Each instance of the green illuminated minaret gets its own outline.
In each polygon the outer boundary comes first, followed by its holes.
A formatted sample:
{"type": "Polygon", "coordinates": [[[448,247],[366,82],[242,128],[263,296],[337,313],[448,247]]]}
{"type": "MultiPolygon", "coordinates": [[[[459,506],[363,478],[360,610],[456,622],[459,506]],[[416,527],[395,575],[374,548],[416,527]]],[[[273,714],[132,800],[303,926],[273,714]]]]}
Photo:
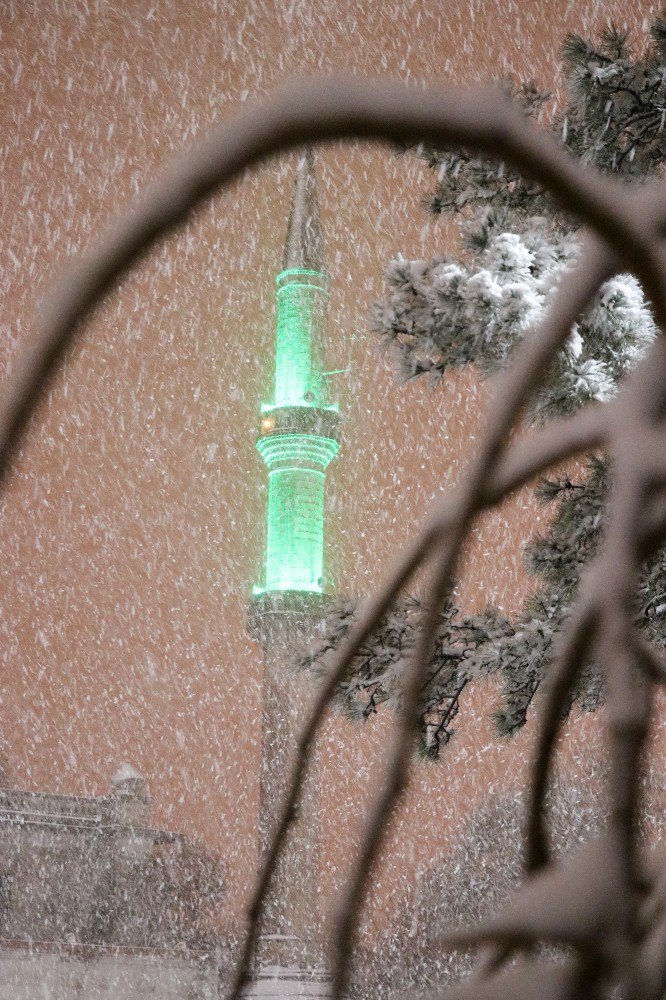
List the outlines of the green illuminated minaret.
{"type": "MultiPolygon", "coordinates": [[[[329,279],[325,266],[312,153],[308,150],[299,161],[280,272],[277,276],[277,310],[274,379],[271,399],[261,405],[260,435],[256,446],[269,474],[265,545],[261,578],[254,587],[249,616],[250,631],[261,644],[264,656],[259,836],[260,853],[264,855],[273,834],[308,700],[313,696],[312,685],[288,668],[295,649],[313,638],[328,603],[325,563],[325,493],[327,468],[339,451],[338,410],[329,397],[326,361],[326,321],[329,279]]],[[[250,997],[328,997],[329,981],[322,964],[320,933],[317,767],[309,769],[297,818],[290,828],[286,850],[274,876],[262,923],[250,997]]]]}
{"type": "Polygon", "coordinates": [[[325,270],[312,155],[309,151],[301,162],[297,177],[281,270],[277,277],[277,321],[274,393],[271,401],[262,405],[261,435],[257,447],[269,471],[266,547],[263,579],[254,594],[292,592],[320,595],[324,590],[324,504],[326,469],[339,450],[337,406],[330,404],[323,357],[329,278],[325,270]]]}

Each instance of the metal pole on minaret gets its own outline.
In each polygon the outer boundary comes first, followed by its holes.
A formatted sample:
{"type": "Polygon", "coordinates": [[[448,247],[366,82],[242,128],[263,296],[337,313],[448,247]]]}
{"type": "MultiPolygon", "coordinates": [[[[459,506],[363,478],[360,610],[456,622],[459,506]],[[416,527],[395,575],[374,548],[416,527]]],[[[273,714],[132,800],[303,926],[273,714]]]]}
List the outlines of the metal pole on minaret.
{"type": "MultiPolygon", "coordinates": [[[[280,273],[277,277],[277,312],[274,389],[272,399],[262,405],[257,448],[269,472],[265,551],[262,579],[254,589],[249,616],[249,631],[260,642],[264,656],[262,742],[259,839],[262,858],[270,843],[284,796],[311,686],[288,669],[295,648],[312,639],[329,603],[324,558],[325,496],[326,470],[339,451],[338,408],[329,398],[324,360],[329,277],[326,271],[312,151],[308,149],[299,161],[280,273]]],[[[272,883],[261,928],[250,995],[267,997],[328,996],[329,980],[322,965],[316,764],[307,775],[297,818],[291,826],[284,855],[272,883]]]]}

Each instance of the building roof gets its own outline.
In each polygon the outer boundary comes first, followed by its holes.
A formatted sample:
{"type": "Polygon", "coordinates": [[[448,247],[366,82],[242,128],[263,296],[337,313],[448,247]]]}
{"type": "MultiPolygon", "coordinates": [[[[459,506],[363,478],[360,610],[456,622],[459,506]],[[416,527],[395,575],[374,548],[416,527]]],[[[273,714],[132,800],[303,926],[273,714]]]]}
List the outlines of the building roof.
{"type": "Polygon", "coordinates": [[[318,203],[313,151],[308,146],[298,163],[282,261],[282,270],[303,269],[325,272],[324,245],[318,203]]]}

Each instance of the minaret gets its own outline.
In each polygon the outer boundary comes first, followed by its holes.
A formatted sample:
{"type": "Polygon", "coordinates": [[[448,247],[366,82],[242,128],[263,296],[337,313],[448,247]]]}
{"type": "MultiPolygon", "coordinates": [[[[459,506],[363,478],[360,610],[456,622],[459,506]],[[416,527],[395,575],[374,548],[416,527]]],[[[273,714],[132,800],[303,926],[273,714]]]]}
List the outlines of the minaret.
{"type": "MultiPolygon", "coordinates": [[[[299,162],[280,273],[277,277],[277,321],[273,401],[262,404],[258,450],[269,471],[265,557],[262,582],[255,587],[249,618],[250,631],[261,644],[264,656],[262,752],[260,802],[260,850],[263,856],[274,831],[305,710],[314,690],[305,677],[295,677],[288,665],[295,649],[313,638],[328,606],[324,560],[324,504],[327,467],[339,450],[338,411],[328,398],[324,356],[329,278],[325,267],[312,152],[308,150],[299,162]]],[[[328,996],[328,980],[321,965],[316,767],[307,776],[297,820],[292,824],[284,857],[274,879],[261,930],[251,996],[328,996]]]]}

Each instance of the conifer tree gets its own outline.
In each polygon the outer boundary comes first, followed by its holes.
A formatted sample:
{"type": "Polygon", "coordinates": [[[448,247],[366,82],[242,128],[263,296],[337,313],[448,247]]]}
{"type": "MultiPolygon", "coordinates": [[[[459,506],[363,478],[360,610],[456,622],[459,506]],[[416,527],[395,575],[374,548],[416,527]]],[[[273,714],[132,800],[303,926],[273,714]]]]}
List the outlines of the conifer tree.
{"type": "MultiPolygon", "coordinates": [[[[427,380],[434,388],[448,369],[472,364],[485,376],[509,363],[516,347],[542,316],[564,270],[580,253],[576,222],[560,213],[545,191],[503,165],[468,154],[421,147],[415,151],[435,173],[435,189],[428,203],[431,213],[456,218],[463,237],[462,253],[429,261],[395,259],[386,270],[387,293],[373,312],[373,331],[394,350],[401,377],[427,380]]],[[[442,612],[436,650],[423,691],[421,739],[423,753],[434,758],[450,738],[462,691],[474,679],[498,672],[503,680],[503,701],[495,715],[499,732],[508,735],[524,725],[529,708],[548,669],[553,641],[567,615],[584,565],[598,548],[603,529],[604,503],[612,471],[606,458],[594,454],[581,475],[541,481],[537,499],[554,510],[548,533],[528,543],[523,558],[539,584],[516,618],[511,619],[490,608],[482,615],[462,617],[451,601],[442,612]]],[[[634,185],[664,172],[666,137],[666,12],[651,26],[649,38],[638,53],[613,25],[594,44],[572,34],[563,43],[562,62],[568,97],[563,111],[548,115],[550,96],[531,84],[503,83],[527,116],[535,119],[584,163],[634,185]]],[[[636,279],[624,273],[605,283],[592,307],[574,327],[526,418],[536,424],[573,413],[585,404],[609,399],[657,333],[648,304],[636,279]]],[[[350,714],[367,718],[382,703],[394,706],[400,701],[402,665],[413,643],[420,612],[419,600],[411,597],[395,608],[356,660],[353,671],[339,690],[339,702],[350,714]]],[[[661,647],[666,643],[666,552],[660,551],[644,569],[636,606],[637,620],[648,639],[661,647]]],[[[357,602],[343,600],[332,610],[325,639],[299,663],[324,671],[354,619],[357,602]]],[[[593,663],[589,663],[572,698],[590,710],[603,698],[593,663]]]]}

